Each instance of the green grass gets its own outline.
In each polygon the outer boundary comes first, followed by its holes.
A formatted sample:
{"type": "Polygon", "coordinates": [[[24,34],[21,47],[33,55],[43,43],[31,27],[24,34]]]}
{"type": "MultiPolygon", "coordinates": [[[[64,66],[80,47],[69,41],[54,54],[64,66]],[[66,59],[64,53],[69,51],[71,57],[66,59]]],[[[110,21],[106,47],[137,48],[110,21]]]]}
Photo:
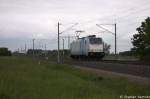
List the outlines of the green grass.
{"type": "Polygon", "coordinates": [[[127,81],[121,78],[122,79],[113,79],[102,77],[97,76],[88,72],[79,70],[72,67],[71,66],[63,65],[50,64],[50,63],[45,61],[41,61],[41,65],[35,60],[25,58],[11,57],[0,57],[0,99],[119,99],[120,94],[121,95],[150,95],[150,87],[144,86],[138,86],[135,84],[128,83],[127,81]]]}
{"type": "Polygon", "coordinates": [[[135,61],[139,60],[139,58],[135,56],[127,56],[117,55],[117,57],[113,55],[107,55],[102,59],[107,60],[116,60],[129,61],[135,61]]]}

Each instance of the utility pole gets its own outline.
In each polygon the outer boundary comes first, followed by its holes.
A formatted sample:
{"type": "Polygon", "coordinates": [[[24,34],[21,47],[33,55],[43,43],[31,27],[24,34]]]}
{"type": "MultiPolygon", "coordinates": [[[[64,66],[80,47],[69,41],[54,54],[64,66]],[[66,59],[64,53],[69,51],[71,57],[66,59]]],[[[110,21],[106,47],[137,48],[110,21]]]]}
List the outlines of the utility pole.
{"type": "Polygon", "coordinates": [[[68,50],[70,47],[70,43],[71,39],[76,39],[77,37],[78,36],[73,36],[67,35],[69,36],[60,36],[63,38],[68,39],[68,50]]]}
{"type": "Polygon", "coordinates": [[[22,52],[22,46],[21,48],[21,54],[22,52]]]}
{"type": "Polygon", "coordinates": [[[18,47],[18,54],[20,50],[18,47]]]}
{"type": "Polygon", "coordinates": [[[27,51],[26,52],[27,47],[26,49],[26,43],[25,46],[25,54],[27,51]]]}
{"type": "Polygon", "coordinates": [[[117,27],[116,29],[116,23],[114,24],[115,26],[115,55],[117,55],[117,40],[116,36],[118,36],[116,34],[117,30],[116,32],[117,27]]]}
{"type": "Polygon", "coordinates": [[[59,44],[60,46],[59,38],[60,40],[60,34],[62,34],[62,33],[67,31],[68,30],[69,30],[78,24],[78,23],[73,24],[72,26],[68,28],[61,32],[60,32],[59,28],[60,30],[60,23],[58,21],[58,52],[57,61],[59,65],[60,61],[60,49],[59,44]]]}
{"type": "Polygon", "coordinates": [[[70,49],[70,36],[68,34],[68,49],[70,49]]]}
{"type": "Polygon", "coordinates": [[[34,43],[35,39],[32,39],[33,43],[33,56],[35,54],[34,51],[34,43]]]}
{"type": "Polygon", "coordinates": [[[63,62],[64,60],[64,38],[63,40],[63,62]]]}
{"type": "Polygon", "coordinates": [[[95,25],[102,29],[108,32],[109,33],[110,33],[115,36],[115,55],[117,55],[117,30],[116,23],[114,24],[97,24],[95,25]],[[115,29],[115,33],[110,31],[110,30],[107,29],[101,26],[102,25],[113,25],[115,29]]]}
{"type": "Polygon", "coordinates": [[[46,43],[45,46],[45,58],[47,54],[46,49],[46,43]]]}
{"type": "Polygon", "coordinates": [[[46,43],[45,45],[45,52],[46,50],[46,43]]]}
{"type": "Polygon", "coordinates": [[[59,49],[60,51],[59,44],[59,33],[60,35],[59,31],[59,27],[60,23],[58,21],[58,53],[57,60],[58,58],[57,62],[60,63],[60,55],[59,52],[60,54],[59,49]]]}

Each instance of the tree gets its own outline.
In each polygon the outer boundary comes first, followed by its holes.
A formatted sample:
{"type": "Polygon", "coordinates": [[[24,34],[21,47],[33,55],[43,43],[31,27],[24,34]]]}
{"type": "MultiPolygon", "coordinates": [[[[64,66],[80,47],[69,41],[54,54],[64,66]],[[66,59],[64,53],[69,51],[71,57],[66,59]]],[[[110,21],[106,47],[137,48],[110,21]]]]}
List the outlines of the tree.
{"type": "Polygon", "coordinates": [[[109,54],[110,52],[110,47],[112,46],[108,45],[110,44],[104,43],[104,50],[105,54],[109,54]]]}
{"type": "Polygon", "coordinates": [[[8,48],[0,48],[0,56],[11,56],[11,51],[8,50],[8,48]]]}
{"type": "Polygon", "coordinates": [[[142,25],[136,29],[138,32],[138,33],[133,35],[132,42],[132,43],[134,47],[132,48],[133,52],[134,50],[136,54],[140,56],[141,59],[148,59],[148,56],[150,59],[150,17],[146,18],[148,19],[144,19],[146,20],[140,24],[142,25]]]}

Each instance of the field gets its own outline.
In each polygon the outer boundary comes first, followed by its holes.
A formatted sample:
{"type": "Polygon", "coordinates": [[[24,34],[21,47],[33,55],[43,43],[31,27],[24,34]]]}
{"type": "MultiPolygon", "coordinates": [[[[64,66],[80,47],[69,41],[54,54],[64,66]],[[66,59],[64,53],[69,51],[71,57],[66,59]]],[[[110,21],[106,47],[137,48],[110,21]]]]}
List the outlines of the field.
{"type": "Polygon", "coordinates": [[[19,57],[0,57],[0,99],[119,99],[120,95],[133,95],[131,96],[137,95],[146,96],[150,95],[150,86],[143,86],[134,84],[129,82],[123,78],[113,78],[115,79],[110,78],[97,76],[94,74],[90,73],[86,71],[82,71],[78,69],[73,68],[72,66],[66,65],[61,65],[53,64],[49,62],[45,61],[41,61],[40,64],[37,60],[29,59],[31,58],[19,57]]]}
{"type": "Polygon", "coordinates": [[[126,56],[118,55],[116,56],[112,55],[107,55],[102,59],[105,60],[116,60],[129,61],[138,61],[140,59],[138,57],[134,56],[126,56]]]}

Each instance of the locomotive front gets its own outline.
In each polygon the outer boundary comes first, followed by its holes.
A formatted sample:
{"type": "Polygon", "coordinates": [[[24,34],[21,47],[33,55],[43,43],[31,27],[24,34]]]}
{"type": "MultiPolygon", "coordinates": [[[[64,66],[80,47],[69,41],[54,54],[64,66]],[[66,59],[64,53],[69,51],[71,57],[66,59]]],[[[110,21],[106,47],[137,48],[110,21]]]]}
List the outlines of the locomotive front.
{"type": "Polygon", "coordinates": [[[102,38],[90,37],[89,38],[89,45],[88,56],[93,57],[99,58],[103,58],[105,54],[104,51],[104,47],[102,38]]]}

